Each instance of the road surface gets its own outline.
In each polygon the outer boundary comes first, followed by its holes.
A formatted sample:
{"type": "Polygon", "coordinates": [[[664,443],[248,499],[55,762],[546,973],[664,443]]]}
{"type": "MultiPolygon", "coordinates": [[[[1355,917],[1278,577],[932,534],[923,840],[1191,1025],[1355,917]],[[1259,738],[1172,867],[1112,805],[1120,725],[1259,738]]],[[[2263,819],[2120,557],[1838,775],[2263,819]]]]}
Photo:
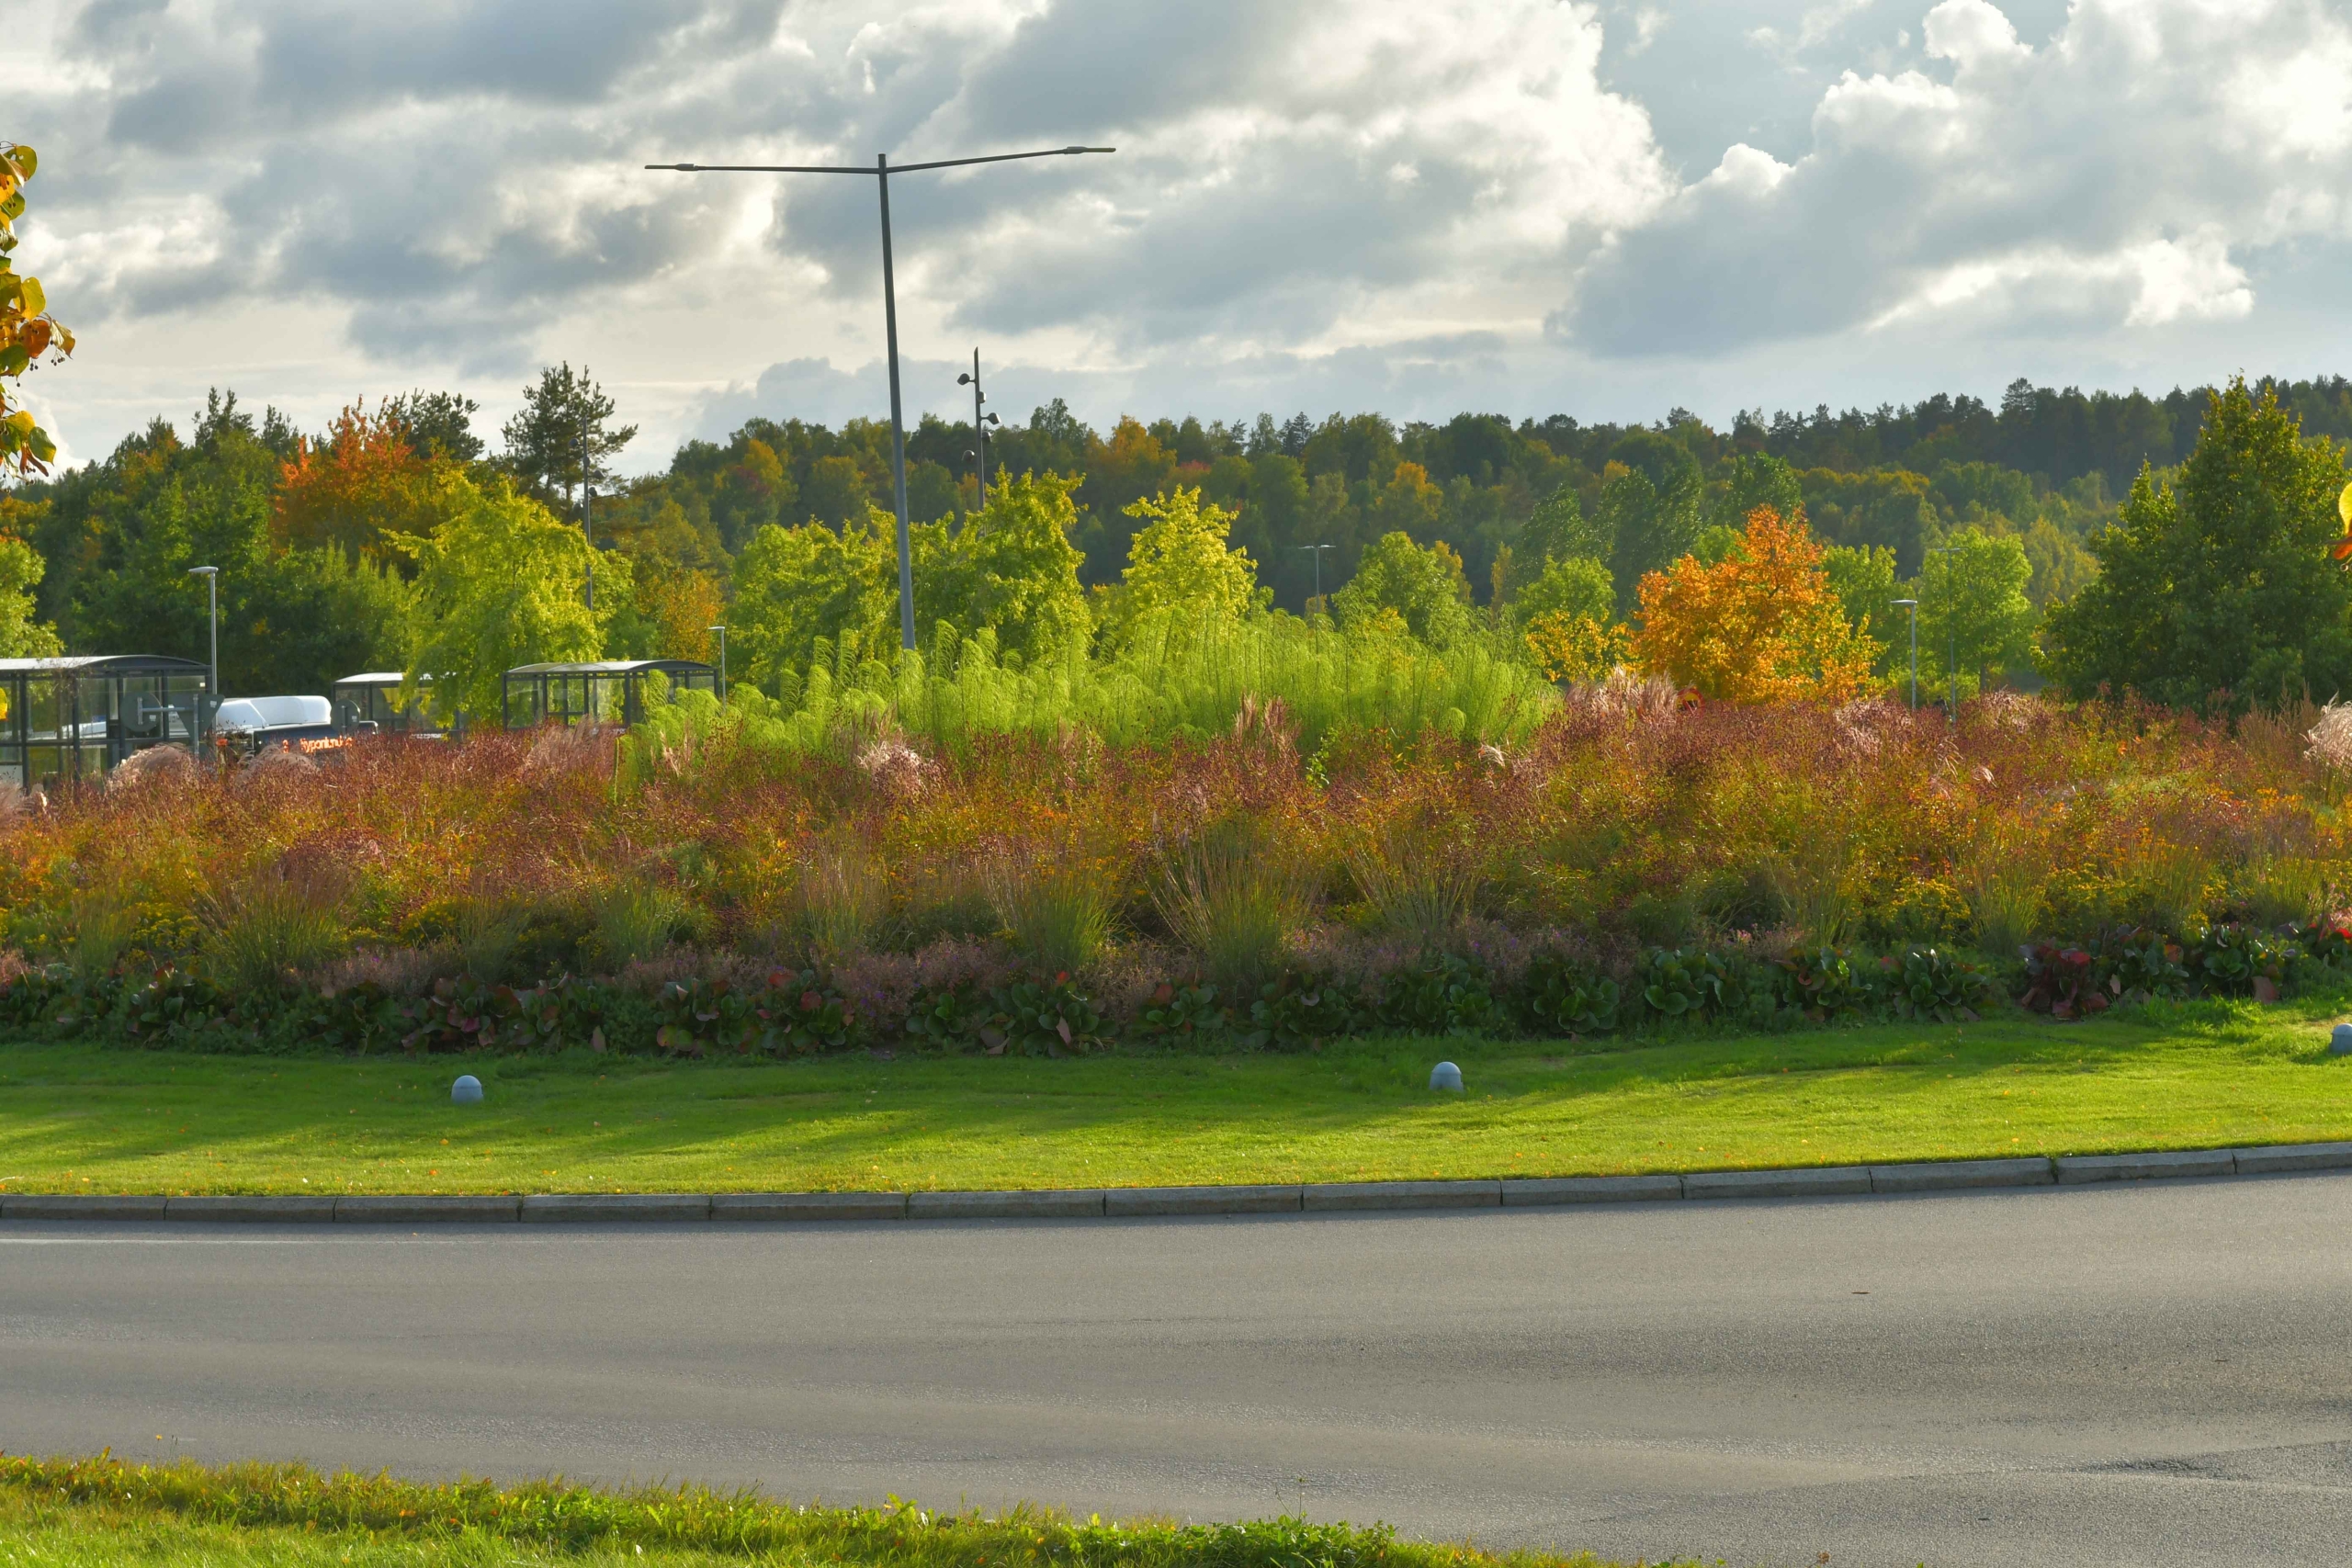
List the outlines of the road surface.
{"type": "Polygon", "coordinates": [[[556,1231],[0,1224],[0,1450],[278,1458],[413,1472],[750,1483],[797,1499],[910,1496],[937,1506],[1038,1499],[1085,1512],[1384,1518],[1416,1535],[1770,1563],[2105,1564],[2341,1563],[2352,1551],[2352,1175],[1884,1199],[1691,1203],[1444,1214],[556,1231]]]}

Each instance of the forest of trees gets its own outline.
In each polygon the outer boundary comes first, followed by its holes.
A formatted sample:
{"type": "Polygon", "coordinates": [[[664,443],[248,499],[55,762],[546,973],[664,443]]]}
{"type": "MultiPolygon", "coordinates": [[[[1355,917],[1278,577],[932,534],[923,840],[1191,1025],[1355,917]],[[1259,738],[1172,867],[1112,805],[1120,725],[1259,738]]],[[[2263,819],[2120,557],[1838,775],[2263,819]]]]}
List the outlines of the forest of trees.
{"type": "MultiPolygon", "coordinates": [[[[1115,626],[1139,559],[1135,536],[1186,491],[1256,568],[1249,591],[1281,610],[1306,614],[1318,584],[1339,619],[1386,608],[1425,640],[1569,611],[1604,628],[1634,616],[1639,582],[1682,558],[1722,559],[1759,505],[1806,520],[1851,619],[1869,616],[1885,673],[1899,590],[1922,600],[1922,651],[1933,675],[1963,626],[1962,682],[2030,671],[2034,625],[2098,575],[2092,547],[2147,464],[2162,477],[2191,454],[2211,396],[2204,388],[2151,398],[2018,383],[1995,406],[1961,395],[1845,413],[1743,413],[1723,431],[1679,409],[1651,426],[1462,413],[1442,423],[1398,423],[1375,413],[1084,424],[1059,400],[988,434],[993,539],[974,526],[973,427],[927,415],[908,435],[910,512],[921,525],[918,612],[998,625],[987,596],[1030,593],[1061,635],[1115,626]],[[1023,571],[1067,572],[1066,550],[1086,601],[1022,589],[1023,571]]],[[[192,563],[221,566],[223,686],[231,694],[324,690],[338,675],[408,664],[418,647],[461,621],[545,628],[538,657],[710,656],[710,626],[727,621],[758,679],[807,660],[816,639],[895,628],[895,573],[873,586],[891,492],[888,423],[752,420],[724,443],[689,441],[657,475],[613,477],[637,433],[584,370],[547,370],[501,432],[478,431],[470,400],[423,390],[354,408],[317,434],[217,393],[184,428],[160,418],[102,460],[0,491],[0,653],[64,649],[201,655],[204,602],[184,573],[192,563]],[[594,573],[596,610],[570,608],[594,573]],[[538,563],[525,574],[500,571],[506,556],[538,563]]],[[[2352,380],[2257,383],[2314,435],[2352,436],[2352,380]]]]}

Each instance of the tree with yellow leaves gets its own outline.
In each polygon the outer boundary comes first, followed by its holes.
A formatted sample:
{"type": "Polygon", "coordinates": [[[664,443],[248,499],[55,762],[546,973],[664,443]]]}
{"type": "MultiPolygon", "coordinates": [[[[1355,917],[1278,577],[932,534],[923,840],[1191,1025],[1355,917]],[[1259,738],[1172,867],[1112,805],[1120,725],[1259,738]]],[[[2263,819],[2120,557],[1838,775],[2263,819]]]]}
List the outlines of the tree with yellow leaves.
{"type": "Polygon", "coordinates": [[[1848,622],[1822,566],[1824,553],[1800,517],[1785,521],[1774,508],[1760,507],[1750,513],[1737,549],[1710,567],[1689,556],[1643,578],[1638,590],[1641,626],[1632,642],[1639,664],[1713,699],[1743,703],[1804,701],[1841,703],[1860,694],[1871,682],[1873,647],[1848,622]]]}
{"type": "Polygon", "coordinates": [[[72,354],[74,334],[47,313],[46,297],[37,278],[15,273],[8,257],[17,243],[12,223],[27,208],[21,186],[33,176],[39,163],[33,148],[19,143],[0,141],[0,468],[13,463],[20,475],[44,473],[56,453],[53,440],[25,408],[10,408],[7,384],[49,355],[53,363],[72,354]]]}

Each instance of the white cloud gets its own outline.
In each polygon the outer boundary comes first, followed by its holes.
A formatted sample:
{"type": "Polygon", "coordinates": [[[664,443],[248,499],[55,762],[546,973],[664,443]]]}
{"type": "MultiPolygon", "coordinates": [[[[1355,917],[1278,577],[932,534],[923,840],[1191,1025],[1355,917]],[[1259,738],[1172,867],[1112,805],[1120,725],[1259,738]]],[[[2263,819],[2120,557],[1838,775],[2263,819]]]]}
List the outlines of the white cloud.
{"type": "Polygon", "coordinates": [[[2248,255],[2280,243],[2351,238],[2341,193],[2352,178],[2352,29],[2317,0],[2077,0],[2061,31],[2039,50],[2021,41],[2008,17],[1987,0],[1940,0],[1923,17],[1928,64],[1897,72],[1845,75],[1823,95],[1813,116],[1811,150],[1787,165],[1736,144],[1713,172],[1678,191],[1655,222],[1628,229],[1594,258],[1554,326],[1575,342],[1608,355],[1723,352],[1741,344],[1907,325],[1997,334],[2100,334],[2248,317],[2258,299],[2248,255]]]}

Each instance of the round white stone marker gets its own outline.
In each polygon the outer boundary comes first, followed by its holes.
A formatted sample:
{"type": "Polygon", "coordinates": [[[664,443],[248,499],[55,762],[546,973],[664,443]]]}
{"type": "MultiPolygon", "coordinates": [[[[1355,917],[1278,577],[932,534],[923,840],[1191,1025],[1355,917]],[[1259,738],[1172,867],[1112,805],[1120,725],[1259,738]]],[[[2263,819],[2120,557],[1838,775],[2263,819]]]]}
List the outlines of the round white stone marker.
{"type": "Polygon", "coordinates": [[[1463,1091],[1464,1084],[1461,1070],[1457,1065],[1450,1061],[1442,1061],[1434,1066],[1431,1072],[1429,1086],[1431,1090],[1443,1090],[1463,1091]]]}
{"type": "Polygon", "coordinates": [[[456,1104],[479,1104],[484,1100],[484,1093],[482,1086],[477,1077],[470,1074],[459,1076],[454,1082],[451,1092],[451,1101],[456,1104]]]}

